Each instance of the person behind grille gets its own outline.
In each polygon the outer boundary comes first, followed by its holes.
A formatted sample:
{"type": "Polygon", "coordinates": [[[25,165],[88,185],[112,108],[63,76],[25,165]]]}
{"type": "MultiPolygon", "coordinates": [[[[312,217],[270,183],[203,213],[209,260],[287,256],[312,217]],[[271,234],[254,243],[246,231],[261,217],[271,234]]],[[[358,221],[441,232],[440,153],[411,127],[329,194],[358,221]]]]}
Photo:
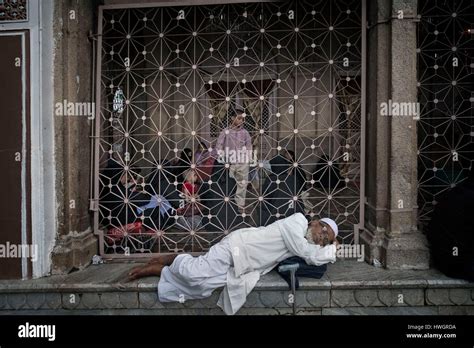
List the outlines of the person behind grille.
{"type": "Polygon", "coordinates": [[[213,155],[213,151],[210,151],[206,145],[202,141],[198,140],[198,148],[194,155],[194,161],[196,168],[196,172],[198,176],[198,180],[201,182],[205,182],[209,180],[212,173],[213,167],[215,162],[215,158],[213,155]]]}
{"type": "Polygon", "coordinates": [[[470,175],[463,183],[457,186],[440,197],[432,214],[432,218],[427,227],[427,237],[434,266],[448,276],[458,278],[474,281],[474,220],[472,216],[474,212],[474,170],[471,170],[470,175]]]}
{"type": "Polygon", "coordinates": [[[334,221],[328,218],[308,222],[307,218],[302,213],[296,213],[289,217],[275,222],[268,226],[244,228],[234,231],[210,248],[209,253],[196,257],[186,254],[173,254],[161,255],[151,260],[147,265],[134,268],[129,274],[129,280],[150,276],[160,276],[158,287],[158,295],[160,302],[183,302],[190,299],[203,299],[209,297],[216,288],[224,287],[217,305],[227,314],[232,316],[244,305],[247,296],[252,290],[261,276],[269,272],[282,261],[294,256],[300,256],[308,265],[320,265],[336,262],[336,252],[338,227],[334,221]]]}
{"type": "Polygon", "coordinates": [[[230,164],[230,176],[235,179],[237,183],[237,188],[235,196],[235,201],[241,213],[245,212],[245,203],[248,180],[252,149],[252,144],[250,135],[244,127],[244,118],[242,110],[236,110],[231,118],[231,126],[221,131],[216,143],[216,149],[219,155],[219,161],[224,161],[230,164]]]}
{"type": "Polygon", "coordinates": [[[180,158],[175,158],[168,163],[167,162],[168,172],[168,177],[170,178],[171,182],[176,181],[178,182],[178,190],[182,190],[182,184],[184,181],[184,172],[190,169],[192,163],[193,155],[193,151],[189,148],[184,148],[181,153],[180,158]]]}
{"type": "Polygon", "coordinates": [[[142,204],[147,198],[145,194],[137,189],[137,184],[141,170],[138,168],[131,168],[125,172],[124,165],[113,158],[110,158],[107,163],[107,166],[100,175],[100,204],[99,208],[101,219],[101,224],[105,227],[114,227],[119,228],[128,224],[132,224],[137,218],[133,206],[142,204]],[[128,199],[129,203],[124,203],[124,199],[128,199]]]}
{"type": "Polygon", "coordinates": [[[197,184],[198,176],[194,170],[189,169],[183,173],[184,181],[182,187],[182,191],[180,195],[182,199],[182,205],[177,211],[178,219],[176,224],[182,228],[195,230],[201,226],[202,216],[202,210],[200,200],[198,195],[199,185],[197,184]]]}
{"type": "Polygon", "coordinates": [[[298,212],[304,213],[304,206],[300,195],[306,180],[299,175],[297,175],[299,172],[293,168],[293,162],[284,156],[278,155],[270,160],[271,171],[266,174],[266,178],[262,185],[262,193],[266,199],[259,203],[261,208],[260,225],[269,225],[279,218],[276,216],[285,217],[298,212]],[[297,200],[293,199],[297,196],[297,200]],[[277,184],[278,180],[281,183],[277,184]]]}
{"type": "Polygon", "coordinates": [[[224,164],[217,161],[213,164],[212,174],[210,177],[211,183],[205,183],[200,185],[199,192],[200,202],[205,206],[202,225],[206,231],[212,231],[233,230],[235,225],[240,223],[238,218],[228,218],[237,216],[236,206],[229,202],[225,202],[225,197],[231,197],[235,195],[236,187],[236,183],[234,178],[230,177],[229,171],[224,164]]]}
{"type": "Polygon", "coordinates": [[[285,152],[284,150],[284,155],[287,160],[290,161],[290,165],[293,165],[293,163],[298,163],[298,164],[297,168],[293,166],[290,171],[291,175],[295,175],[296,179],[295,187],[299,189],[301,191],[306,190],[308,185],[307,186],[306,176],[303,170],[302,169],[302,164],[297,162],[297,159],[294,151],[292,150],[286,150],[285,152]]]}
{"type": "Polygon", "coordinates": [[[207,146],[202,141],[198,140],[197,148],[194,154],[194,161],[197,167],[203,164],[211,157],[211,153],[209,151],[207,146]]]}

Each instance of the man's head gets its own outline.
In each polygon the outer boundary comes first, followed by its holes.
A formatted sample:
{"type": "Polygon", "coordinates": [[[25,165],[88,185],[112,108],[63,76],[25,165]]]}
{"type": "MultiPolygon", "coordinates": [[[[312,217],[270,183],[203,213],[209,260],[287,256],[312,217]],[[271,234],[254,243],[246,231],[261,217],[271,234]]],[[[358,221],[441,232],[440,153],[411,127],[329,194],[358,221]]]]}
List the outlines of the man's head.
{"type": "Polygon", "coordinates": [[[306,238],[310,243],[314,244],[318,244],[322,246],[334,243],[336,239],[338,233],[338,229],[337,225],[333,220],[328,218],[318,220],[314,220],[309,222],[307,231],[306,238]]]}
{"type": "Polygon", "coordinates": [[[243,114],[245,113],[241,110],[235,110],[234,114],[231,117],[232,126],[235,127],[239,127],[244,123],[244,119],[245,121],[243,114]]]}

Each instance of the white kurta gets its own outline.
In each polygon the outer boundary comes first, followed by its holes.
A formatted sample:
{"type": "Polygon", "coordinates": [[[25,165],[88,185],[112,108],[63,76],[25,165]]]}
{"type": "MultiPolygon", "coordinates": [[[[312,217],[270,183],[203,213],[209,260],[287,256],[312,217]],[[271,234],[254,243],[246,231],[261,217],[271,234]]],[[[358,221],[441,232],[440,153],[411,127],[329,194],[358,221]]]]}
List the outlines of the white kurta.
{"type": "Polygon", "coordinates": [[[164,267],[158,286],[158,295],[161,302],[182,301],[189,299],[202,299],[210,296],[214,289],[225,286],[220,296],[218,304],[226,314],[235,314],[244,304],[247,296],[255,286],[261,275],[268,273],[280,262],[289,257],[294,256],[302,257],[308,264],[319,265],[330,262],[336,262],[336,245],[328,245],[324,247],[308,243],[305,237],[308,223],[305,217],[300,212],[289,217],[275,222],[269,226],[256,228],[246,228],[234,231],[220,242],[212,247],[207,254],[197,257],[186,255],[179,255],[170,267],[164,267]]]}
{"type": "Polygon", "coordinates": [[[232,259],[229,239],[225,239],[208,249],[208,253],[195,257],[188,254],[182,254],[177,256],[171,266],[163,268],[158,286],[158,294],[160,302],[183,302],[189,299],[201,299],[209,297],[214,290],[227,284],[227,274],[232,264],[232,259]]]}

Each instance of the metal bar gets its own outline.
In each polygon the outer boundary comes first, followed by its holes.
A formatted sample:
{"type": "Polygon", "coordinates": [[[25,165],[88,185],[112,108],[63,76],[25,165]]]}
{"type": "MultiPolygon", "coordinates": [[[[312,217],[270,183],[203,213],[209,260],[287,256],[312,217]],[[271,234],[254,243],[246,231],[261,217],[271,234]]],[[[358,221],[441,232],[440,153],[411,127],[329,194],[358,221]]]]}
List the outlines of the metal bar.
{"type": "Polygon", "coordinates": [[[293,311],[293,315],[296,315],[296,291],[295,286],[296,279],[295,274],[296,270],[291,270],[291,283],[293,299],[292,307],[293,311]]]}
{"type": "MultiPolygon", "coordinates": [[[[99,199],[99,177],[100,155],[100,133],[101,111],[101,91],[102,93],[101,84],[102,56],[102,41],[103,19],[103,8],[99,6],[98,29],[97,49],[96,52],[97,56],[96,83],[96,110],[94,139],[95,143],[94,156],[94,162],[95,164],[93,169],[95,177],[94,184],[94,199],[97,203],[99,199]]],[[[98,208],[94,212],[94,233],[99,234],[99,252],[101,256],[104,256],[104,242],[103,231],[99,231],[99,219],[100,213],[98,208]]]]}
{"type": "MultiPolygon", "coordinates": [[[[95,141],[97,140],[97,136],[95,133],[95,124],[97,117],[96,109],[94,111],[95,113],[93,122],[91,122],[90,130],[91,134],[90,145],[90,151],[91,155],[90,164],[90,175],[89,196],[90,210],[95,211],[97,208],[95,199],[94,184],[95,179],[94,162],[95,155],[94,152],[95,141]]],[[[96,90],[95,83],[96,85],[96,75],[97,63],[96,58],[97,40],[90,34],[89,39],[91,40],[92,48],[92,64],[91,87],[91,96],[93,99],[95,107],[97,107],[97,102],[95,94],[96,90]]]]}
{"type": "MultiPolygon", "coordinates": [[[[160,7],[169,7],[192,6],[219,5],[223,5],[222,0],[180,0],[178,1],[169,1],[165,2],[159,1],[153,1],[142,3],[134,3],[114,4],[104,5],[100,6],[104,9],[118,9],[137,8],[160,7]]],[[[246,1],[238,0],[226,0],[225,3],[226,5],[231,4],[252,3],[269,2],[267,3],[275,2],[279,2],[274,0],[250,0],[246,1]]]]}
{"type": "MultiPolygon", "coordinates": [[[[27,113],[26,106],[27,102],[26,98],[28,85],[26,85],[27,73],[27,63],[30,59],[27,55],[27,51],[25,39],[25,31],[20,34],[21,38],[21,55],[22,93],[22,143],[21,166],[21,211],[21,240],[24,245],[28,244],[27,221],[28,220],[29,208],[27,204],[27,184],[26,180],[28,176],[27,171],[27,154],[29,151],[29,147],[27,143],[27,132],[29,128],[27,124],[27,113]]],[[[28,276],[28,270],[27,259],[25,255],[22,255],[22,279],[26,279],[28,276]]]]}
{"type": "Polygon", "coordinates": [[[359,232],[364,229],[365,221],[365,188],[366,156],[366,104],[367,72],[366,68],[367,40],[366,36],[367,16],[367,8],[366,0],[362,0],[361,37],[362,41],[361,54],[362,65],[361,66],[362,71],[361,76],[361,142],[360,165],[360,202],[359,221],[358,228],[353,239],[355,244],[359,244],[359,232]]]}

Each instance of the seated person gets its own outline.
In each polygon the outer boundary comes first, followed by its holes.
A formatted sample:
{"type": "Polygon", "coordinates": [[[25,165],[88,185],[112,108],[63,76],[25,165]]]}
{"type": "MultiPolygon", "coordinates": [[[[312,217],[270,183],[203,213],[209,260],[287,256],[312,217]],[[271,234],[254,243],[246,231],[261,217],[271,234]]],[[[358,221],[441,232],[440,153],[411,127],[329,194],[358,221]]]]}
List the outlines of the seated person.
{"type": "MultiPolygon", "coordinates": [[[[291,170],[295,176],[296,184],[295,182],[296,187],[301,187],[304,191],[307,187],[306,176],[301,166],[297,166],[299,167],[293,167],[291,170]]],[[[296,155],[295,157],[295,152],[291,150],[286,150],[284,153],[285,158],[290,162],[290,165],[296,162],[297,160],[296,155]]]]}
{"type": "Polygon", "coordinates": [[[199,141],[198,149],[195,153],[194,158],[194,162],[196,166],[196,173],[198,177],[198,182],[206,182],[209,180],[212,173],[214,164],[216,157],[207,147],[203,142],[199,141]]]}
{"type": "Polygon", "coordinates": [[[137,208],[137,214],[144,217],[143,223],[143,227],[148,231],[146,232],[153,231],[162,230],[170,226],[174,223],[175,219],[173,218],[176,213],[176,211],[165,197],[161,195],[153,195],[148,203],[145,205],[137,208]]]}
{"type": "Polygon", "coordinates": [[[99,194],[100,203],[99,207],[100,217],[100,223],[105,226],[110,224],[108,217],[115,208],[117,203],[118,197],[121,191],[117,188],[120,184],[123,172],[123,165],[112,156],[107,162],[107,164],[99,176],[99,194]],[[110,189],[109,185],[113,185],[110,189]]]}
{"type": "Polygon", "coordinates": [[[185,148],[181,153],[180,157],[172,160],[168,162],[166,167],[167,171],[166,171],[168,178],[171,182],[178,181],[178,190],[181,190],[181,187],[184,180],[183,173],[191,167],[193,156],[193,151],[189,148],[185,148]]]}
{"type": "Polygon", "coordinates": [[[204,228],[209,231],[214,231],[231,230],[234,225],[238,223],[237,219],[235,217],[238,212],[235,204],[231,199],[227,202],[224,201],[225,197],[232,197],[236,189],[236,183],[235,179],[230,177],[229,169],[224,167],[226,166],[216,160],[210,180],[211,179],[212,183],[205,182],[200,186],[199,191],[200,201],[203,205],[203,219],[202,223],[204,228]],[[212,218],[207,218],[210,213],[212,218]]]}
{"type": "Polygon", "coordinates": [[[265,172],[271,172],[271,168],[270,161],[266,160],[262,160],[260,161],[256,161],[253,163],[251,163],[250,168],[248,180],[255,193],[258,194],[259,192],[261,178],[265,178],[265,172]]]}
{"type": "Polygon", "coordinates": [[[196,166],[200,166],[206,163],[211,156],[211,154],[208,150],[208,148],[202,141],[198,140],[198,148],[195,153],[194,156],[194,162],[196,166]]]}
{"type": "Polygon", "coordinates": [[[473,217],[474,211],[474,173],[472,169],[469,178],[461,184],[451,190],[443,197],[441,197],[433,212],[432,217],[427,229],[427,237],[430,244],[431,256],[435,267],[450,277],[465,279],[470,281],[474,281],[474,221],[473,217]]]}
{"type": "Polygon", "coordinates": [[[260,204],[261,210],[261,218],[260,225],[266,225],[272,223],[277,219],[276,214],[279,213],[281,217],[289,216],[297,212],[304,213],[304,207],[300,195],[303,189],[304,179],[301,183],[301,178],[297,176],[298,172],[293,170],[292,162],[283,156],[277,155],[270,161],[271,171],[268,175],[262,186],[262,192],[264,199],[260,204]],[[295,202],[294,197],[299,197],[295,202]]]}
{"type": "Polygon", "coordinates": [[[184,181],[182,187],[180,207],[177,211],[178,218],[177,223],[178,226],[187,230],[196,230],[201,226],[202,212],[200,201],[198,193],[199,187],[197,184],[198,177],[195,171],[190,169],[183,173],[184,181]]]}
{"type": "Polygon", "coordinates": [[[137,187],[140,170],[135,168],[125,171],[122,165],[112,157],[100,177],[100,204],[99,209],[101,216],[101,223],[105,226],[121,227],[135,222],[137,216],[134,207],[143,203],[146,199],[143,193],[137,187]],[[129,203],[124,203],[124,198],[128,198],[129,203]]]}
{"type": "Polygon", "coordinates": [[[148,193],[148,200],[137,207],[137,212],[139,212],[139,216],[145,216],[143,223],[145,229],[157,231],[165,229],[173,225],[176,221],[174,217],[179,206],[179,203],[181,199],[174,183],[174,179],[169,179],[165,165],[166,161],[161,161],[162,169],[156,169],[147,175],[147,179],[145,183],[144,191],[148,193]]]}
{"type": "Polygon", "coordinates": [[[160,276],[158,287],[158,295],[160,302],[181,302],[194,299],[203,299],[209,297],[216,288],[224,287],[217,305],[228,315],[234,314],[244,305],[247,296],[255,286],[261,275],[268,273],[280,262],[292,256],[299,256],[312,265],[321,265],[336,261],[336,247],[335,240],[337,233],[337,224],[331,220],[331,224],[322,224],[316,221],[309,222],[302,213],[297,213],[289,217],[275,222],[268,226],[244,228],[234,231],[213,246],[206,254],[196,257],[186,254],[161,255],[151,260],[149,264],[135,268],[128,274],[130,280],[148,276],[160,276]],[[310,235],[315,244],[310,243],[304,236],[310,235]]]}

